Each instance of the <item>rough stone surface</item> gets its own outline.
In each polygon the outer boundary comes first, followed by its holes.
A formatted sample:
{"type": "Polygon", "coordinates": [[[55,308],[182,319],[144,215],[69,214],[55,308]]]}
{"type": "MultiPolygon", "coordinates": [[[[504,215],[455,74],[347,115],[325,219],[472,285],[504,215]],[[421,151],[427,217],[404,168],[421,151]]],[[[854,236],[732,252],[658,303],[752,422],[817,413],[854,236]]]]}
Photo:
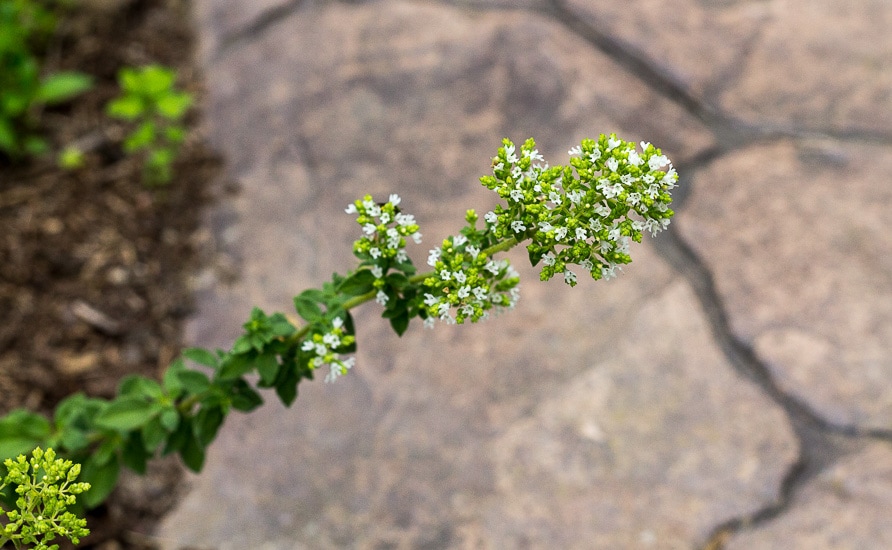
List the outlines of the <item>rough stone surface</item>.
{"type": "Polygon", "coordinates": [[[718,160],[696,176],[692,196],[678,225],[713,272],[737,334],[751,343],[775,375],[779,385],[835,423],[870,429],[892,428],[892,366],[888,353],[892,334],[892,236],[876,229],[892,225],[892,215],[887,206],[892,200],[892,187],[878,175],[892,169],[892,151],[888,147],[784,143],[746,149],[718,160]]]}
{"type": "Polygon", "coordinates": [[[892,7],[884,0],[862,0],[846,3],[824,0],[761,1],[639,0],[632,2],[591,2],[587,0],[567,0],[568,8],[594,27],[624,41],[641,52],[697,96],[746,121],[768,125],[856,132],[861,131],[887,132],[892,125],[892,44],[887,38],[892,19],[892,7]]]}
{"type": "Polygon", "coordinates": [[[287,311],[293,295],[351,267],[349,249],[359,230],[342,209],[359,195],[399,193],[421,224],[426,244],[410,254],[422,266],[428,249],[460,225],[465,209],[490,210],[496,198],[477,184],[502,137],[535,137],[547,159],[561,164],[569,147],[583,137],[607,131],[656,143],[678,164],[686,198],[673,226],[715,282],[716,302],[683,264],[675,271],[656,253],[666,240],[634,247],[635,261],[618,280],[568,287],[557,281],[541,284],[521,253],[511,255],[525,282],[517,310],[479,326],[412,328],[399,340],[370,304],[357,311],[358,366],[337,384],[307,383],[292,410],[270,401],[252,414],[230,416],[188,496],[157,533],[166,548],[721,548],[726,538],[732,548],[884,548],[890,545],[888,519],[892,373],[886,342],[892,341],[892,240],[888,237],[892,160],[889,100],[892,3],[866,0],[842,7],[827,0],[584,2],[580,0],[490,0],[342,2],[201,0],[195,4],[209,91],[209,134],[229,160],[229,175],[243,185],[241,195],[215,211],[209,222],[241,267],[236,284],[203,288],[188,337],[197,345],[229,347],[252,305],[287,311]],[[816,134],[751,142],[732,125],[702,126],[665,87],[644,81],[560,22],[565,8],[707,104],[727,110],[717,116],[745,120],[772,130],[788,127],[833,129],[836,139],[816,134]],[[848,438],[849,455],[812,460],[817,445],[842,436],[818,420],[874,434],[848,438]],[[747,379],[729,347],[731,337],[754,351],[757,375],[747,379]],[[805,403],[818,418],[783,414],[792,399],[805,403]],[[730,335],[715,320],[714,310],[725,311],[730,335]],[[799,459],[815,477],[804,477],[792,468],[799,459]],[[775,510],[772,520],[749,522],[764,510],[775,510]],[[726,151],[713,135],[733,138],[726,151]]]}
{"type": "Polygon", "coordinates": [[[872,443],[859,452],[846,458],[811,481],[796,495],[790,512],[753,530],[734,537],[727,546],[727,550],[746,550],[756,548],[769,550],[790,548],[791,541],[795,541],[797,547],[846,550],[892,548],[892,523],[887,512],[892,508],[892,447],[887,443],[872,443]]]}

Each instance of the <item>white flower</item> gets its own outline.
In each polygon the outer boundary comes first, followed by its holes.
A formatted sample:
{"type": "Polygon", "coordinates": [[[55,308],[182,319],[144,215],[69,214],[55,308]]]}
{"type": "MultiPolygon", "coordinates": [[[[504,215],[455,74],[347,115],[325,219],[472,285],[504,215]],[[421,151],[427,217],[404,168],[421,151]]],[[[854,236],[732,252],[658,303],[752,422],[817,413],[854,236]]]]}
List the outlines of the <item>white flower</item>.
{"type": "Polygon", "coordinates": [[[399,213],[397,213],[395,217],[396,222],[400,226],[407,226],[415,224],[415,220],[414,215],[399,213]]]}
{"type": "Polygon", "coordinates": [[[618,161],[616,158],[612,157],[611,158],[607,160],[606,165],[609,170],[613,172],[617,171],[619,166],[618,161]]]}
{"type": "Polygon", "coordinates": [[[434,267],[439,259],[441,255],[441,248],[434,248],[429,251],[429,256],[427,262],[428,266],[434,267]]]}
{"type": "Polygon", "coordinates": [[[422,241],[422,235],[421,233],[416,231],[411,236],[411,237],[415,243],[416,244],[420,244],[422,241]]]}
{"type": "Polygon", "coordinates": [[[340,344],[340,338],[336,334],[332,333],[326,333],[322,339],[324,344],[325,344],[330,348],[337,348],[340,344]]]}
{"type": "Polygon", "coordinates": [[[516,202],[520,202],[523,200],[524,196],[523,191],[519,189],[512,189],[514,190],[510,191],[509,195],[512,200],[516,202]]]}
{"type": "Polygon", "coordinates": [[[518,162],[518,158],[515,154],[515,144],[510,145],[505,147],[505,152],[507,163],[514,164],[518,162]]]}
{"type": "Polygon", "coordinates": [[[369,251],[370,256],[375,259],[379,258],[381,255],[381,251],[376,247],[371,247],[369,251]]]}
{"type": "Polygon", "coordinates": [[[589,156],[590,162],[594,162],[601,158],[602,153],[599,149],[595,149],[589,156]]]}
{"type": "Polygon", "coordinates": [[[429,317],[425,318],[424,323],[424,328],[429,329],[433,329],[435,325],[435,320],[434,318],[429,316],[429,317]]]}
{"type": "Polygon", "coordinates": [[[549,200],[558,206],[562,204],[562,196],[558,193],[556,191],[553,191],[549,192],[549,200]]]}
{"type": "Polygon", "coordinates": [[[540,231],[547,233],[548,232],[553,230],[554,228],[549,222],[545,221],[543,221],[538,224],[540,231]]]}
{"type": "Polygon", "coordinates": [[[572,156],[574,155],[579,156],[583,153],[582,152],[581,146],[577,145],[572,148],[568,151],[568,155],[572,156]]]}
{"type": "Polygon", "coordinates": [[[553,266],[555,263],[556,258],[552,252],[549,252],[544,255],[543,254],[542,260],[545,266],[553,266]]]}
{"type": "Polygon", "coordinates": [[[460,247],[465,244],[468,240],[464,235],[459,234],[453,237],[452,242],[453,246],[457,248],[460,247]]]}
{"type": "Polygon", "coordinates": [[[375,224],[368,223],[364,225],[363,226],[363,232],[368,235],[372,235],[373,234],[377,231],[377,226],[373,225],[375,224]]]}
{"type": "Polygon", "coordinates": [[[498,221],[498,217],[497,216],[493,211],[489,211],[484,217],[485,221],[490,224],[493,225],[497,225],[498,221]]]}
{"type": "Polygon", "coordinates": [[[523,174],[522,173],[520,166],[515,166],[512,170],[511,174],[514,179],[517,180],[521,178],[519,177],[523,174]]]}
{"type": "Polygon", "coordinates": [[[389,197],[389,202],[394,206],[396,206],[400,204],[401,200],[401,198],[396,194],[391,194],[389,197]]]}
{"type": "Polygon", "coordinates": [[[594,232],[600,232],[603,227],[602,223],[598,219],[592,218],[589,222],[589,226],[592,230],[594,232]]]}
{"type": "Polygon", "coordinates": [[[636,178],[630,174],[623,174],[620,178],[621,183],[626,186],[631,186],[636,180],[637,182],[637,178],[636,178]]]}
{"type": "Polygon", "coordinates": [[[477,256],[479,255],[480,251],[479,247],[476,247],[472,245],[470,245],[466,247],[465,251],[472,256],[472,258],[476,260],[477,256]]]}
{"type": "Polygon", "coordinates": [[[544,157],[540,154],[539,154],[538,150],[534,150],[530,151],[524,151],[523,156],[531,159],[531,161],[544,161],[544,157]]]}
{"type": "Polygon", "coordinates": [[[340,329],[343,325],[343,319],[339,317],[337,317],[332,320],[332,324],[333,328],[338,329],[340,329]]]}
{"type": "Polygon", "coordinates": [[[449,270],[443,269],[439,273],[442,280],[447,281],[451,279],[452,275],[449,270]]]}
{"type": "Polygon", "coordinates": [[[630,206],[634,206],[638,204],[641,200],[641,194],[636,192],[628,194],[626,202],[630,206]]]}
{"type": "Polygon", "coordinates": [[[609,138],[608,139],[608,145],[607,150],[610,151],[617,147],[618,146],[622,143],[622,140],[611,137],[609,138]]]}
{"type": "Polygon", "coordinates": [[[460,271],[456,271],[454,274],[454,279],[460,284],[462,284],[466,282],[467,278],[466,274],[464,272],[460,271]]]}
{"type": "Polygon", "coordinates": [[[429,293],[425,293],[425,298],[424,302],[426,306],[432,307],[438,304],[439,303],[439,299],[429,293]]]}
{"type": "Polygon", "coordinates": [[[527,229],[523,222],[519,220],[514,220],[511,224],[512,229],[517,233],[523,232],[527,229]]]}
{"type": "Polygon", "coordinates": [[[652,145],[649,142],[641,141],[640,144],[642,151],[646,151],[648,147],[648,146],[652,145]]]}
{"type": "Polygon", "coordinates": [[[636,166],[640,165],[643,161],[637,152],[633,150],[629,152],[628,159],[629,164],[636,166]]]}
{"type": "Polygon", "coordinates": [[[565,239],[566,236],[568,231],[567,227],[563,226],[562,226],[555,229],[555,238],[560,241],[565,239]]]}
{"type": "Polygon", "coordinates": [[[595,205],[593,209],[596,214],[603,218],[609,216],[611,212],[611,210],[606,204],[600,203],[595,205]]]}
{"type": "Polygon", "coordinates": [[[389,299],[389,297],[383,290],[379,290],[376,295],[375,301],[380,304],[385,306],[389,299]]]}
{"type": "Polygon", "coordinates": [[[565,270],[563,274],[564,276],[565,283],[571,285],[577,282],[577,277],[575,273],[569,270],[565,270]]]}
{"type": "Polygon", "coordinates": [[[373,275],[376,279],[381,279],[383,276],[383,270],[381,266],[375,265],[370,270],[373,275]]]}
{"type": "Polygon", "coordinates": [[[588,236],[584,228],[580,227],[576,227],[578,228],[575,228],[575,236],[577,240],[585,240],[588,236]]]}
{"type": "Polygon", "coordinates": [[[353,214],[358,213],[358,211],[355,204],[351,203],[346,207],[345,212],[348,214],[353,214]]]}
{"type": "Polygon", "coordinates": [[[578,205],[581,201],[584,196],[583,192],[578,190],[574,190],[567,193],[567,197],[573,204],[578,205]]]}
{"type": "Polygon", "coordinates": [[[388,224],[390,221],[390,214],[387,212],[382,212],[380,218],[380,223],[384,224],[388,224]]]}
{"type": "Polygon", "coordinates": [[[669,159],[664,155],[653,155],[648,161],[648,165],[651,170],[657,170],[662,167],[669,163],[669,159]]]}
{"type": "Polygon", "coordinates": [[[461,287],[460,288],[457,293],[457,294],[460,299],[464,299],[468,297],[471,293],[471,287],[467,285],[461,287]]]}

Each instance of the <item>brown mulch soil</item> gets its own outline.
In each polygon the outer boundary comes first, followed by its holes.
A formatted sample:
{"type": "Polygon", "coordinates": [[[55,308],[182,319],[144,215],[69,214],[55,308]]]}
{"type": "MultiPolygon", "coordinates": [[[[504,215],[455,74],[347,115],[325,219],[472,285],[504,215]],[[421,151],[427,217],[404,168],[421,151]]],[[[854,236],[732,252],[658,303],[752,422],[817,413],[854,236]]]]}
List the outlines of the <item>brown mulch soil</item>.
{"type": "MultiPolygon", "coordinates": [[[[80,390],[92,396],[112,397],[121,378],[133,373],[156,378],[181,348],[184,317],[190,312],[189,277],[198,271],[209,250],[210,235],[199,224],[204,206],[212,199],[212,184],[219,174],[220,160],[203,144],[197,107],[189,116],[190,134],[175,167],[175,179],[166,187],[149,189],[141,184],[139,159],[123,155],[119,144],[125,128],[103,115],[103,105],[118,93],[115,76],[121,67],[158,63],[177,68],[180,86],[201,98],[201,79],[194,66],[190,6],[185,0],[84,0],[64,21],[46,54],[49,70],[80,70],[96,77],[96,88],[67,105],[42,112],[41,124],[54,149],[76,142],[88,150],[85,167],[69,173],[57,168],[52,156],[17,165],[0,157],[0,313],[0,415],[20,406],[50,415],[58,401],[80,390]]],[[[93,532],[80,548],[153,548],[150,535],[159,518],[175,504],[184,473],[176,458],[154,460],[146,478],[126,474],[108,502],[88,515],[88,526],[93,532]]]]}

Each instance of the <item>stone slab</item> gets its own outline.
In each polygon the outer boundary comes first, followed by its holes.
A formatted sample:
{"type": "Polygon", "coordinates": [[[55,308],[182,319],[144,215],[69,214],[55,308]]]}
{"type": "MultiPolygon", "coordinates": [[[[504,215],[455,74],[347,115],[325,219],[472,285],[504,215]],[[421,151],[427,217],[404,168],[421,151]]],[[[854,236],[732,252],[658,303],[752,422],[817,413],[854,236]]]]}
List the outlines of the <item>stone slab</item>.
{"type": "MultiPolygon", "coordinates": [[[[619,280],[568,287],[559,282],[539,284],[534,269],[523,268],[523,297],[516,311],[478,326],[412,328],[401,340],[388,331],[372,304],[358,313],[358,367],[335,384],[307,383],[290,411],[272,402],[249,415],[232,415],[209,452],[205,472],[191,480],[193,490],[158,533],[168,548],[387,548],[504,547],[518,541],[528,512],[537,518],[528,531],[531,544],[576,546],[598,531],[605,547],[631,540],[654,544],[702,541],[715,522],[752,512],[776,500],[782,475],[796,457],[796,440],[780,409],[734,373],[710,339],[705,322],[687,286],[645,245],[632,252],[636,259],[619,280]],[[583,504],[598,513],[578,516],[583,504]]],[[[690,157],[713,143],[707,130],[549,19],[523,12],[466,13],[454,6],[399,2],[379,2],[357,6],[335,3],[304,8],[208,65],[210,134],[244,188],[232,204],[233,222],[223,231],[243,262],[240,282],[204,295],[188,336],[197,344],[226,346],[253,305],[286,310],[294,294],[350,267],[349,245],[359,232],[342,209],[358,195],[400,193],[404,210],[418,215],[426,241],[412,256],[423,266],[427,248],[458,228],[466,207],[490,210],[494,198],[475,181],[487,170],[500,138],[536,136],[546,157],[562,163],[567,149],[581,137],[609,130],[662,145],[671,158],[690,157]]],[[[220,36],[213,20],[203,22],[206,32],[220,36]]],[[[198,14],[219,8],[208,0],[198,14]]]]}
{"type": "Polygon", "coordinates": [[[639,0],[635,2],[591,2],[587,0],[567,0],[568,8],[588,23],[644,53],[657,66],[703,100],[722,109],[726,114],[766,127],[785,127],[856,134],[860,131],[889,135],[892,121],[892,41],[887,39],[892,19],[892,4],[884,0],[860,0],[842,3],[831,0],[752,1],[660,0],[639,0]]]}
{"type": "Polygon", "coordinates": [[[892,522],[888,513],[892,506],[892,446],[887,442],[873,442],[821,474],[802,488],[787,511],[776,518],[754,529],[745,531],[732,538],[726,546],[726,550],[746,550],[756,548],[767,550],[781,550],[789,548],[794,541],[796,547],[814,550],[854,550],[892,548],[892,522]]]}
{"type": "Polygon", "coordinates": [[[863,429],[888,430],[892,423],[892,362],[888,354],[892,331],[892,237],[880,228],[892,225],[892,188],[881,175],[892,169],[892,152],[887,147],[817,142],[783,143],[748,148],[717,160],[695,177],[693,192],[677,224],[713,273],[734,330],[767,364],[782,389],[806,403],[832,423],[863,429]]]}

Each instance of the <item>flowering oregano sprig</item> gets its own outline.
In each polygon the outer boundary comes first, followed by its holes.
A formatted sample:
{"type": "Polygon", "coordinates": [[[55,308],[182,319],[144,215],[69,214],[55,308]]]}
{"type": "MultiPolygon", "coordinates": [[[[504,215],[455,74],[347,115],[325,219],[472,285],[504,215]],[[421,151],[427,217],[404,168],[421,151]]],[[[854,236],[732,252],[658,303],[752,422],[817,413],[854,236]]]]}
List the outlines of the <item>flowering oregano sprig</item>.
{"type": "Polygon", "coordinates": [[[306,289],[293,300],[302,327],[281,313],[267,314],[255,307],[241,335],[228,351],[191,348],[169,366],[160,381],[135,376],[123,380],[114,401],[74,395],[60,403],[53,420],[20,409],[0,419],[0,450],[11,455],[39,445],[52,445],[84,464],[85,480],[93,484],[84,504],[94,506],[102,502],[113,488],[121,465],[145,473],[147,460],[158,454],[179,453],[186,465],[197,472],[202,468],[206,450],[230,410],[250,411],[261,405],[264,397],[254,388],[273,388],[286,407],[296,399],[298,384],[323,369],[329,382],[339,378],[355,365],[356,338],[351,309],[366,302],[377,301],[394,330],[402,336],[413,318],[423,318],[424,324],[477,322],[500,310],[513,307],[518,298],[518,275],[506,260],[495,256],[525,242],[532,265],[542,264],[540,278],[546,281],[559,273],[571,287],[578,283],[571,266],[580,266],[595,279],[613,277],[622,265],[630,262],[629,245],[647,231],[654,234],[666,228],[673,213],[669,206],[678,175],[662,152],[646,142],[638,147],[611,134],[571,148],[569,165],[549,167],[530,138],[518,148],[507,138],[493,160],[493,172],[480,181],[504,200],[485,215],[482,227],[474,210],[466,211],[466,226],[428,253],[429,272],[417,273],[405,249],[409,239],[419,243],[421,236],[414,217],[401,211],[397,194],[378,204],[368,195],[346,207],[355,216],[363,232],[352,248],[360,263],[345,276],[335,274],[319,288],[306,289]],[[187,367],[186,360],[208,367],[209,371],[187,367]]]}
{"type": "Polygon", "coordinates": [[[494,234],[500,237],[513,236],[519,241],[529,238],[531,242],[527,247],[532,265],[544,263],[539,277],[544,281],[561,272],[566,283],[574,287],[578,277],[568,266],[579,265],[595,279],[614,277],[622,264],[630,263],[629,241],[641,242],[643,230],[655,234],[667,227],[672,216],[670,191],[676,186],[677,174],[668,159],[649,143],[641,143],[641,153],[633,143],[621,140],[612,134],[596,140],[587,139],[569,151],[571,165],[549,168],[535,148],[535,142],[530,138],[521,147],[519,156],[513,143],[506,139],[493,161],[493,175],[481,178],[481,182],[506,200],[507,206],[498,206],[484,217],[494,234]]]}

